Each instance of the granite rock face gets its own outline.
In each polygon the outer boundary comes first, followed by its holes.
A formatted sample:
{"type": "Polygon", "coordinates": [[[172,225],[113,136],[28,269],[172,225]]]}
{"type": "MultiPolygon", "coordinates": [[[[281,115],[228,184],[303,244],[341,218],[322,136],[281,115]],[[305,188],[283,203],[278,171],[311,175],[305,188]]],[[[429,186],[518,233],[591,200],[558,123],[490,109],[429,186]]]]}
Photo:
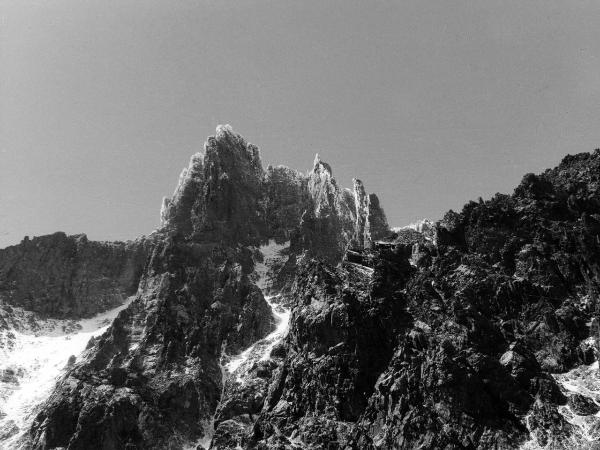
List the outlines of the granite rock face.
{"type": "Polygon", "coordinates": [[[56,233],[51,235],[24,239],[20,244],[0,250],[0,301],[12,306],[16,306],[51,317],[62,318],[74,318],[90,316],[121,304],[125,298],[135,293],[144,267],[151,243],[150,239],[144,238],[128,242],[90,242],[85,235],[68,236],[63,233],[56,233]]]}
{"type": "Polygon", "coordinates": [[[600,151],[566,157],[559,166],[540,175],[526,175],[513,194],[468,203],[460,212],[449,211],[442,220],[390,232],[380,201],[356,179],[351,190],[337,186],[331,167],[318,157],[306,174],[280,166],[263,169],[257,148],[223,125],[183,172],[173,196],[163,202],[162,226],[153,237],[132,303],[118,315],[106,333],[89,343],[86,352],[70,364],[47,401],[40,406],[23,448],[182,449],[450,449],[579,448],[592,444],[600,419],[595,417],[600,405],[585,377],[594,375],[600,337],[598,297],[600,286],[600,151]]]}

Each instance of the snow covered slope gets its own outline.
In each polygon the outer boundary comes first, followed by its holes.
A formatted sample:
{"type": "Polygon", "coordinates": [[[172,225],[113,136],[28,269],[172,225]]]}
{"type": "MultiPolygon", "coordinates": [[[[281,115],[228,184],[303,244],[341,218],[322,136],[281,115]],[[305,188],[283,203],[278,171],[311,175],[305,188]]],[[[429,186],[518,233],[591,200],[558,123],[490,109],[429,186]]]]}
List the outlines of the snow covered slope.
{"type": "Polygon", "coordinates": [[[51,392],[57,379],[85,350],[89,340],[104,333],[112,321],[130,302],[131,298],[121,306],[97,315],[93,318],[76,321],[37,318],[33,313],[17,308],[0,309],[0,316],[8,326],[0,331],[0,450],[13,450],[19,448],[19,439],[31,423],[37,412],[36,406],[45,400],[51,392]]]}

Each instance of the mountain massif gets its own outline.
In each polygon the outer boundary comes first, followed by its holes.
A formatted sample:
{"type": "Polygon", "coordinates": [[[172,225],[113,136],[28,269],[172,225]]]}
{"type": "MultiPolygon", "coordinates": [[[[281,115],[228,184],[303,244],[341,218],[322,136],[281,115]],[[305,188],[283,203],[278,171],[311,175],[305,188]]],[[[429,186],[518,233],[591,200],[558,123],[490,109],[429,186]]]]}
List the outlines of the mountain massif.
{"type": "Polygon", "coordinates": [[[59,324],[67,338],[77,331],[79,320],[117,311],[80,353],[65,360],[57,380],[18,424],[4,407],[29,373],[20,367],[0,367],[0,448],[45,449],[522,449],[600,448],[600,379],[598,375],[600,267],[600,151],[565,157],[559,166],[539,175],[527,174],[513,193],[466,204],[461,212],[450,211],[440,220],[411,228],[391,229],[376,194],[369,194],[358,179],[349,190],[337,185],[331,167],[317,156],[307,174],[281,166],[263,168],[258,149],[226,126],[220,126],[182,173],[173,196],[163,202],[160,228],[147,237],[124,243],[89,242],[85,235],[67,236],[61,233],[25,240],[20,244],[0,251],[0,351],[18,351],[17,337],[31,333],[43,336],[48,323],[59,324]]]}

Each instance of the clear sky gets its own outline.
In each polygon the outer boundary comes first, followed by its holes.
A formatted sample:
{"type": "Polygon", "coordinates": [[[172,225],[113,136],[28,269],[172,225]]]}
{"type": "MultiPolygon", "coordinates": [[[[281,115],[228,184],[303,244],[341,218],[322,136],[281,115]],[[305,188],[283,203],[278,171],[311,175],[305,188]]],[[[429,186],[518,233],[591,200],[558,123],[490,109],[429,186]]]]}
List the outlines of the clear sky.
{"type": "Polygon", "coordinates": [[[151,232],[157,225],[162,197],[172,193],[180,171],[219,123],[228,123],[261,149],[264,164],[284,164],[304,171],[310,168],[316,151],[332,165],[338,182],[348,187],[355,176],[363,180],[368,190],[379,194],[391,224],[402,225],[423,217],[438,218],[447,210],[460,208],[465,201],[512,190],[524,174],[556,165],[564,154],[592,150],[600,145],[600,1],[355,1],[57,0],[0,0],[0,247],[19,242],[21,238],[60,230],[70,233],[86,232],[91,239],[127,239],[151,232]]]}

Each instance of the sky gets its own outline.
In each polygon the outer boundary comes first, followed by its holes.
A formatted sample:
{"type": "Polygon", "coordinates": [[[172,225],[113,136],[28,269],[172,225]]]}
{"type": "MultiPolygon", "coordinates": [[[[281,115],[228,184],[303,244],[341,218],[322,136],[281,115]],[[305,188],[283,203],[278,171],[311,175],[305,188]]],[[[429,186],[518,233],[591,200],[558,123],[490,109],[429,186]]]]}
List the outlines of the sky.
{"type": "Polygon", "coordinates": [[[18,243],[25,235],[36,236],[60,230],[71,234],[85,232],[91,240],[132,239],[157,228],[162,197],[171,195],[181,170],[219,123],[227,123],[260,148],[264,166],[283,164],[304,171],[311,168],[315,152],[332,165],[337,182],[348,187],[355,176],[380,197],[391,225],[404,225],[421,218],[439,219],[447,209],[460,209],[469,199],[488,198],[497,192],[510,193],[526,172],[540,172],[557,164],[564,155],[600,148],[600,1],[407,1],[305,0],[301,1],[115,0],[0,0],[0,247],[18,243]]]}

